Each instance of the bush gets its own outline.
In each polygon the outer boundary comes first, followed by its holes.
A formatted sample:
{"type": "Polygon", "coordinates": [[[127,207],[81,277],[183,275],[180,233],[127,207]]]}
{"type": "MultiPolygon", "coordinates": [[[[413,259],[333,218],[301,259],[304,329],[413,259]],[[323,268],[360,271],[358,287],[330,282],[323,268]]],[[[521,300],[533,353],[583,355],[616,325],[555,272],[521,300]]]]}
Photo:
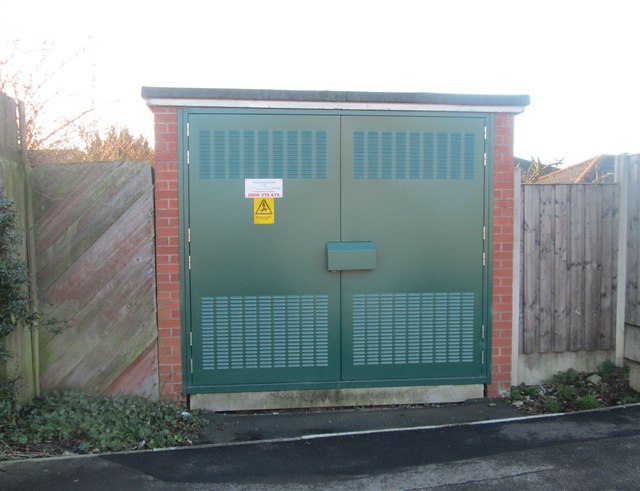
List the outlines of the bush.
{"type": "Polygon", "coordinates": [[[150,401],[138,396],[120,395],[115,397],[91,396],[79,391],[53,392],[35,400],[22,409],[15,425],[0,435],[13,449],[29,453],[47,452],[59,453],[66,451],[80,453],[131,450],[190,445],[205,423],[204,419],[197,413],[186,412],[176,403],[165,401],[150,401]]]}
{"type": "Polygon", "coordinates": [[[640,395],[629,386],[629,372],[627,367],[617,367],[613,362],[607,361],[598,366],[597,373],[601,378],[599,381],[592,378],[593,372],[578,372],[572,369],[556,373],[549,381],[540,385],[527,386],[523,384],[516,387],[512,387],[511,398],[515,405],[525,411],[532,414],[566,412],[594,409],[603,407],[640,402],[640,395]]]}
{"type": "Polygon", "coordinates": [[[556,397],[552,396],[547,399],[547,400],[545,404],[545,409],[550,413],[558,413],[562,412],[564,408],[562,404],[560,403],[556,397]]]}
{"type": "Polygon", "coordinates": [[[4,350],[3,342],[7,335],[14,331],[19,324],[29,327],[35,327],[39,316],[31,309],[29,289],[30,281],[27,268],[19,254],[18,247],[21,239],[15,231],[16,214],[15,209],[15,203],[0,194],[0,360],[8,358],[10,354],[4,350]]]}

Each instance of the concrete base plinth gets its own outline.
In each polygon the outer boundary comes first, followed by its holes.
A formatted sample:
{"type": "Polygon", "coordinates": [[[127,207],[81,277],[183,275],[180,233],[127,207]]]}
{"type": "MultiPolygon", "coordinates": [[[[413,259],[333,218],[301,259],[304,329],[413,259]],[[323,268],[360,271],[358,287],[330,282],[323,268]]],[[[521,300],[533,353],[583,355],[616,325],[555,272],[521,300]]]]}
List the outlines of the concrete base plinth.
{"type": "Polygon", "coordinates": [[[438,403],[461,402],[470,399],[482,398],[484,394],[484,385],[480,384],[472,385],[452,385],[417,387],[307,390],[233,393],[201,394],[194,394],[190,396],[190,408],[195,409],[204,409],[212,411],[229,411],[326,407],[366,407],[388,405],[438,403]]]}
{"type": "Polygon", "coordinates": [[[577,371],[594,372],[605,361],[614,361],[615,354],[613,350],[599,350],[595,351],[581,351],[575,352],[519,354],[518,379],[516,383],[518,385],[522,383],[529,385],[536,385],[550,379],[552,376],[561,371],[565,371],[571,368],[577,371]]]}
{"type": "Polygon", "coordinates": [[[640,364],[632,362],[626,362],[629,366],[629,384],[632,389],[640,393],[640,364]]]}

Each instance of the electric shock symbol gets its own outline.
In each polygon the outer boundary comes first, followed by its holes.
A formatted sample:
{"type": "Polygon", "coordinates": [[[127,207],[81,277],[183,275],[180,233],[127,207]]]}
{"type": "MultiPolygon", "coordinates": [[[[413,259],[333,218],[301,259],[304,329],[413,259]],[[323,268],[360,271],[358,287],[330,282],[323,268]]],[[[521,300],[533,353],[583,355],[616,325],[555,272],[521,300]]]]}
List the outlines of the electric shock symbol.
{"type": "Polygon", "coordinates": [[[256,215],[273,215],[273,212],[266,200],[267,199],[262,199],[258,206],[258,207],[255,212],[256,215]]]}

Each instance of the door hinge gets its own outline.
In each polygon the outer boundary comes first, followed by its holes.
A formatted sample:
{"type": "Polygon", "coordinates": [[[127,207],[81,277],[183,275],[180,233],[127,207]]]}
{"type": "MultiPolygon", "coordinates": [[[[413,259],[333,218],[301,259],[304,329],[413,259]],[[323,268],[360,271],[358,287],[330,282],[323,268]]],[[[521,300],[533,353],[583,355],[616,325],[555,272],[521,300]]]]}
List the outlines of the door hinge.
{"type": "Polygon", "coordinates": [[[486,254],[484,251],[482,254],[482,263],[483,267],[486,267],[486,254]]]}
{"type": "Polygon", "coordinates": [[[485,325],[482,325],[481,330],[481,339],[485,340],[485,325]]]}
{"type": "Polygon", "coordinates": [[[191,256],[188,256],[188,270],[191,270],[191,256]]]}
{"type": "Polygon", "coordinates": [[[482,350],[481,355],[481,365],[484,366],[485,364],[485,352],[486,351],[482,350]]]}
{"type": "Polygon", "coordinates": [[[483,226],[483,230],[482,234],[483,238],[483,241],[486,241],[486,226],[483,226]]]}
{"type": "Polygon", "coordinates": [[[191,234],[190,227],[188,227],[187,232],[187,242],[191,243],[191,234]]]}
{"type": "Polygon", "coordinates": [[[487,154],[488,153],[484,152],[483,157],[483,164],[486,168],[487,164],[487,154]]]}
{"type": "MultiPolygon", "coordinates": [[[[187,138],[189,138],[189,123],[187,123],[187,138]]],[[[487,129],[485,125],[484,132],[484,136],[486,139],[487,135],[487,129]]]]}
{"type": "Polygon", "coordinates": [[[190,362],[190,371],[193,375],[193,360],[191,357],[190,362]]]}
{"type": "Polygon", "coordinates": [[[187,149],[186,154],[187,165],[190,165],[190,153],[189,149],[187,149]]]}
{"type": "Polygon", "coordinates": [[[193,346],[193,338],[191,330],[189,333],[189,342],[190,346],[193,346]]]}

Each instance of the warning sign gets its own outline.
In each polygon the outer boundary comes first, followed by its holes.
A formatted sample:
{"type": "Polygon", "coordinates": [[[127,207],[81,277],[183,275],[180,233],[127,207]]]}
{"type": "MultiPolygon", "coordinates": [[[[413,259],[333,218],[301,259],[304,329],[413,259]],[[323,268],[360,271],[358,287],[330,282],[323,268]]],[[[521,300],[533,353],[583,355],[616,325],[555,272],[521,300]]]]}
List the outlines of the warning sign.
{"type": "Polygon", "coordinates": [[[273,224],[275,216],[274,210],[275,210],[273,198],[254,198],[254,224],[273,224]]]}

